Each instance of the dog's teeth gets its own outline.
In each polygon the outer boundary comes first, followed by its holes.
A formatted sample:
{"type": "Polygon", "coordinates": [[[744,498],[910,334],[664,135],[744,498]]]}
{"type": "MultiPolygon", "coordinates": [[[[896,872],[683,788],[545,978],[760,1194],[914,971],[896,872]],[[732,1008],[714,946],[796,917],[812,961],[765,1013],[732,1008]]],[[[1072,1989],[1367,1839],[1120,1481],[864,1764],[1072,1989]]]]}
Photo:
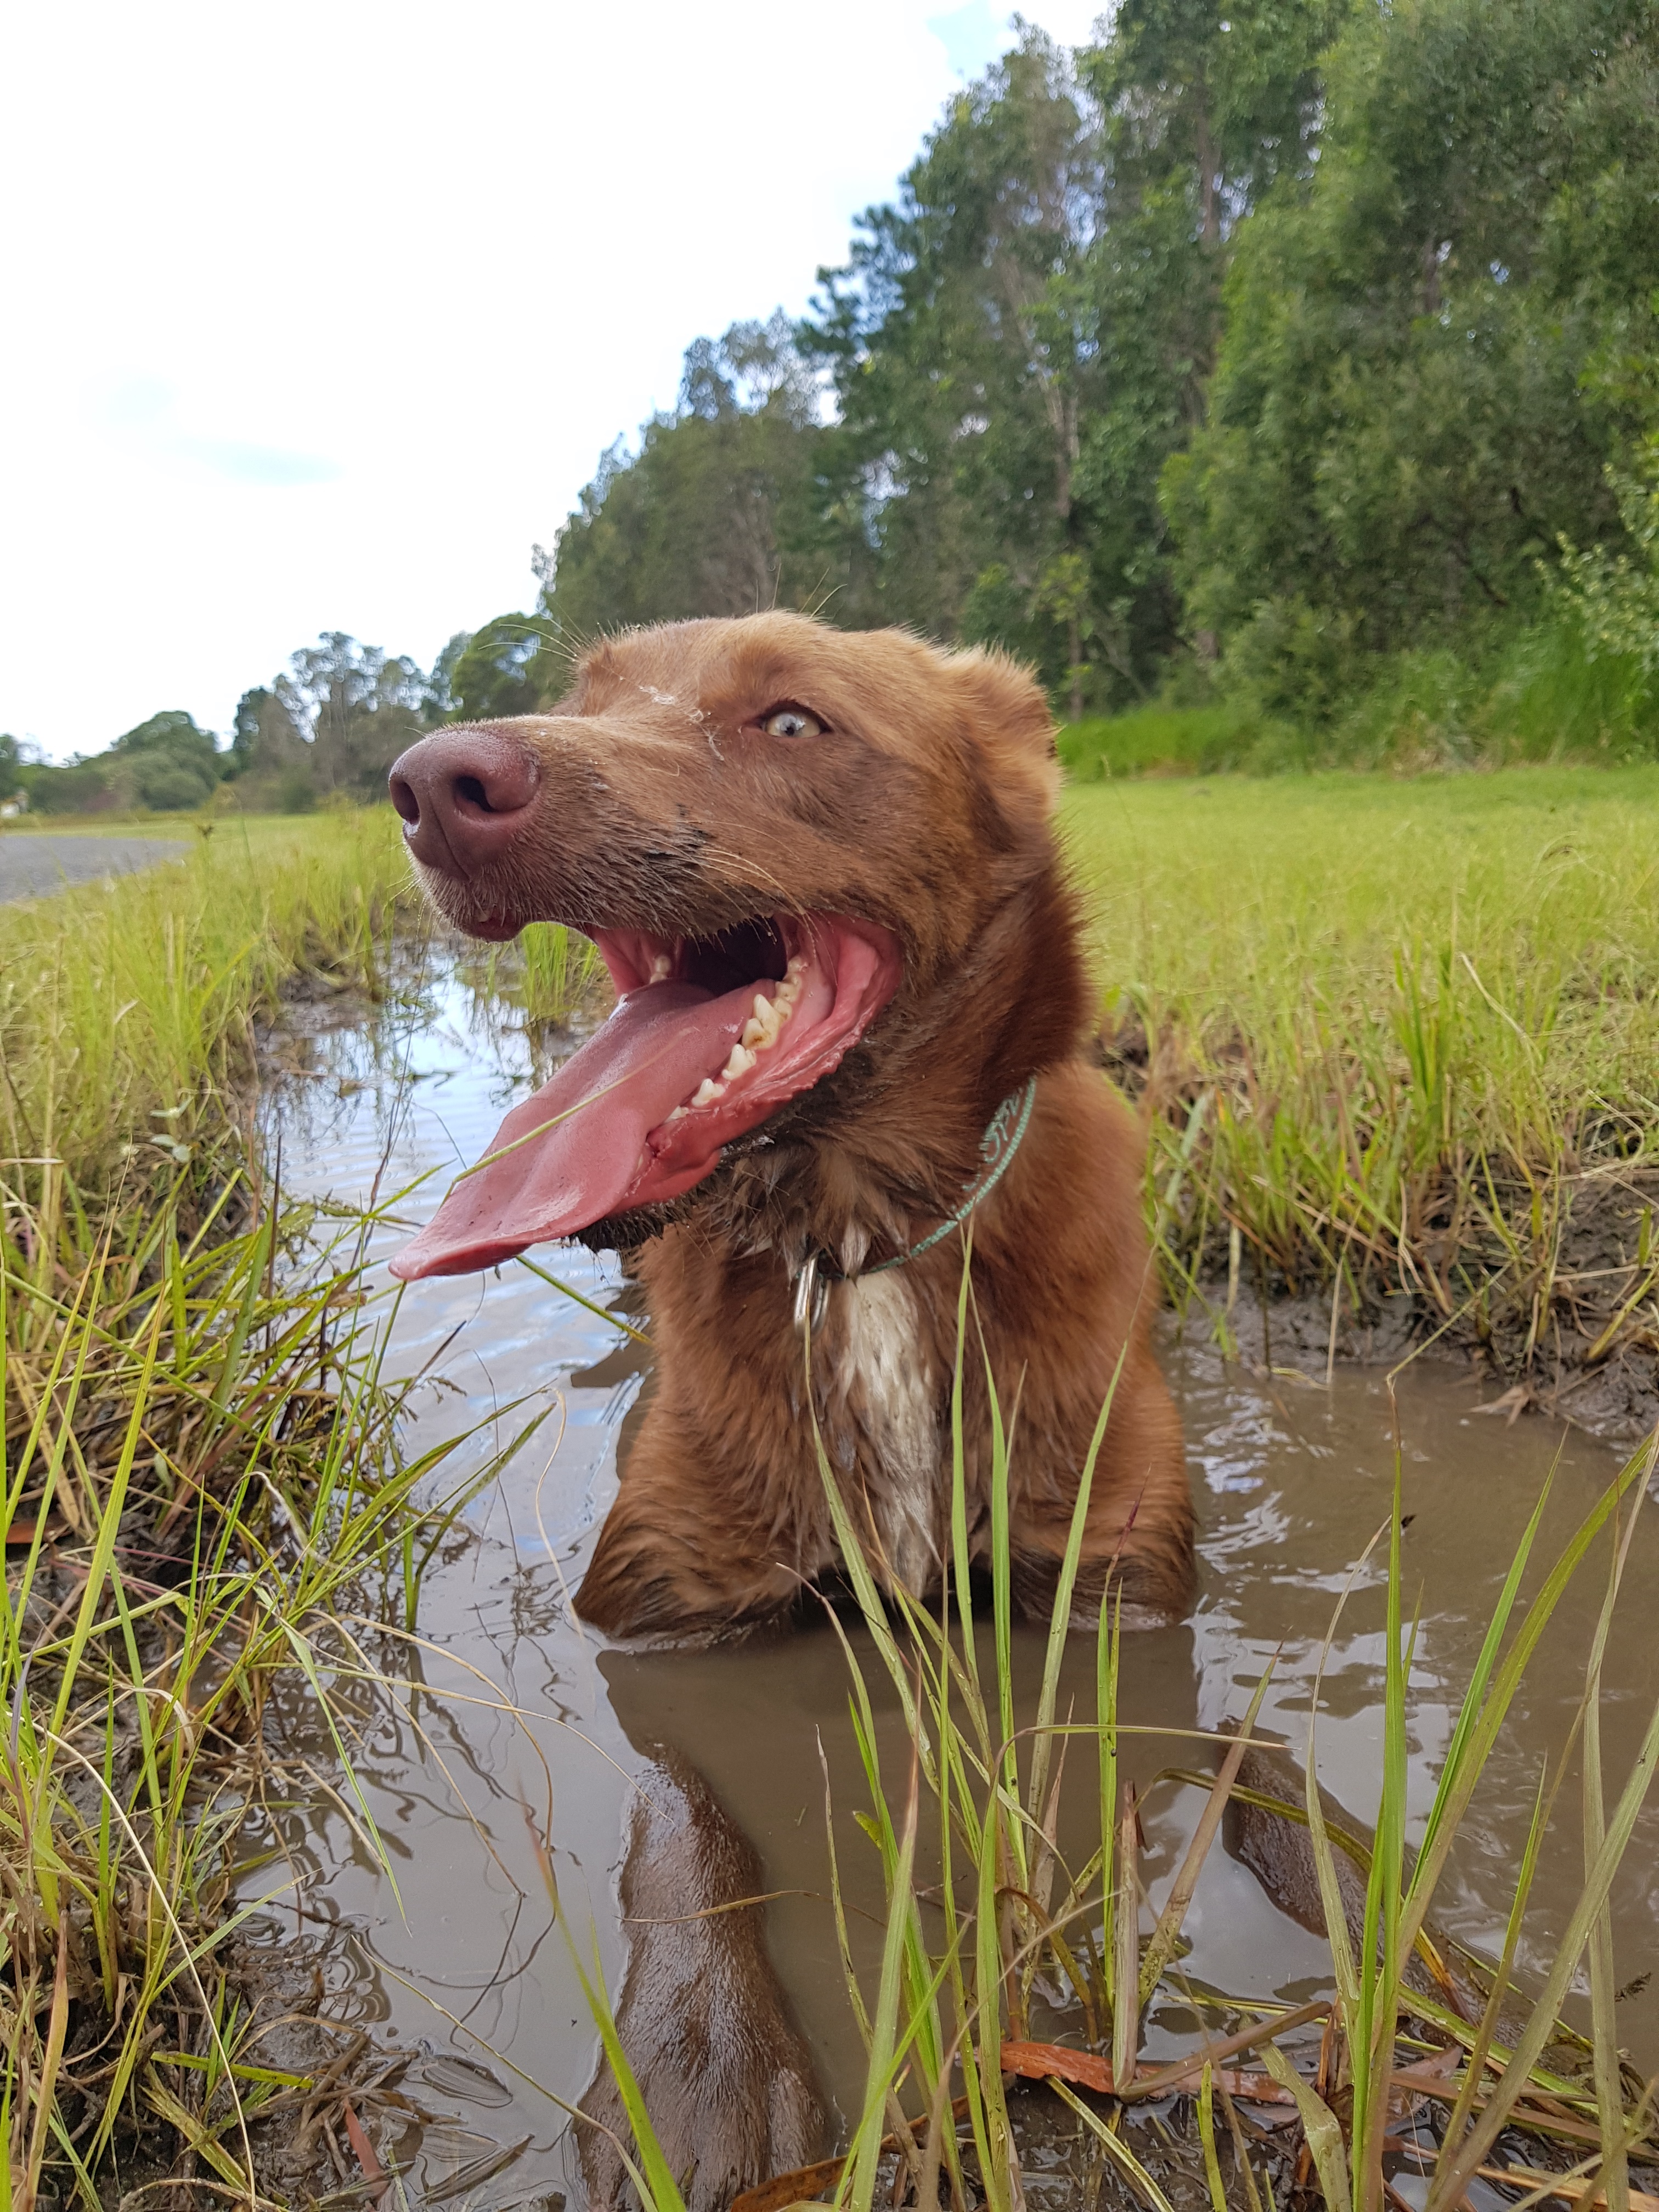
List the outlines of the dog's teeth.
{"type": "Polygon", "coordinates": [[[668,1121],[672,1122],[685,1117],[688,1109],[683,1104],[675,1107],[667,1117],[668,1121]]]}
{"type": "Polygon", "coordinates": [[[742,1044],[750,1048],[764,1048],[773,1044],[787,1009],[781,1010],[763,995],[757,994],[753,1002],[754,1010],[742,1033],[742,1044]]]}
{"type": "Polygon", "coordinates": [[[667,980],[672,972],[672,963],[669,956],[659,953],[653,958],[648,978],[649,983],[653,985],[667,980]]]}
{"type": "Polygon", "coordinates": [[[757,1054],[740,1042],[734,1045],[721,1073],[722,1080],[729,1082],[745,1073],[757,1064],[757,1054]]]}
{"type": "Polygon", "coordinates": [[[689,1103],[692,1108],[703,1107],[724,1095],[725,1085],[712,1079],[704,1079],[698,1090],[689,1103]]]}
{"type": "Polygon", "coordinates": [[[772,999],[759,992],[753,1000],[753,1012],[742,1031],[741,1044],[752,1050],[765,1050],[774,1044],[782,1026],[789,1019],[799,986],[786,977],[772,999]]]}

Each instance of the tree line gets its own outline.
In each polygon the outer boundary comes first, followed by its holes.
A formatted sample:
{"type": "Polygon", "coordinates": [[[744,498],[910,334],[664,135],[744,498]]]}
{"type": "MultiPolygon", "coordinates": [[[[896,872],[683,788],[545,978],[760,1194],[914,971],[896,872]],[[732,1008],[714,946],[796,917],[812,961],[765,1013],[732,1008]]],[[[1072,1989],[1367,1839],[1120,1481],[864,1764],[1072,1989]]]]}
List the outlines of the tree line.
{"type": "Polygon", "coordinates": [[[386,769],[406,746],[457,713],[452,671],[469,641],[465,632],[452,639],[430,671],[337,631],[294,653],[285,672],[241,696],[226,748],[183,710],[164,711],[114,740],[104,752],[62,764],[46,763],[12,737],[0,734],[0,799],[21,791],[33,812],[199,810],[223,789],[240,805],[257,811],[303,812],[321,803],[358,803],[384,796],[386,769]]]}
{"type": "MultiPolygon", "coordinates": [[[[535,549],[538,601],[453,639],[432,673],[334,636],[241,702],[229,752],[215,757],[259,804],[369,791],[409,733],[437,720],[530,712],[559,697],[572,654],[598,632],[629,623],[797,605],[848,629],[899,623],[943,640],[998,644],[1032,663],[1070,719],[1161,706],[1224,709],[1237,726],[1303,731],[1525,725],[1551,742],[1653,746],[1659,704],[1659,9],[1641,0],[1121,0],[1100,44],[1068,51],[1034,29],[951,103],[889,202],[859,217],[846,264],[822,271],[807,314],[741,323],[687,349],[678,402],[610,450],[548,550],[535,549]]],[[[147,725],[74,774],[143,793],[210,773],[198,738],[147,725]]]]}
{"type": "Polygon", "coordinates": [[[1066,52],[1035,31],[955,100],[889,203],[860,217],[847,264],[824,272],[806,317],[742,325],[689,349],[678,404],[611,452],[540,566],[538,605],[486,626],[457,665],[465,712],[512,712],[556,697],[572,647],[615,623],[798,605],[851,628],[895,621],[942,638],[1000,644],[1037,666],[1063,714],[1229,702],[1241,716],[1326,731],[1370,701],[1386,720],[1423,703],[1578,736],[1654,738],[1659,618],[1659,9],[1641,0],[1122,0],[1101,45],[1066,52]]]}

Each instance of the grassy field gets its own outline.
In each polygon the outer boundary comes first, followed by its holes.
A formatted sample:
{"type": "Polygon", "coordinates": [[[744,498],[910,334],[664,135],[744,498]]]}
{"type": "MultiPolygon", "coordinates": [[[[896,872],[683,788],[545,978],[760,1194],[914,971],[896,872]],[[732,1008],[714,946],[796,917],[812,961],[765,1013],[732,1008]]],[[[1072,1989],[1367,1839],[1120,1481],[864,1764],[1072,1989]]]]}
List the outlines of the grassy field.
{"type": "MultiPolygon", "coordinates": [[[[110,2157],[162,2142],[232,2194],[248,2194],[247,2120],[308,2094],[305,2079],[264,2065],[225,1952],[224,1885],[242,1808],[259,1778],[267,1686],[278,1669],[301,1669],[320,1695],[346,1599],[413,1607],[437,1470],[400,1466],[351,1224],[301,1267],[300,1233],[248,1139],[257,1030],[290,996],[383,990],[399,916],[414,918],[393,816],[374,812],[218,823],[149,873],[0,910],[0,1376],[8,1571],[0,1682],[11,1729],[0,1804],[0,2032],[13,2203],[74,2192],[92,2203],[110,2157]]],[[[1545,1358],[1655,1369],[1659,1144],[1659,771],[1534,769],[1405,781],[1381,775],[1116,781],[1069,790],[1064,827],[1097,935],[1107,1064],[1150,1118],[1147,1209],[1176,1297],[1202,1303],[1224,1340],[1228,1278],[1328,1297],[1332,1321],[1402,1288],[1430,1324],[1468,1327],[1523,1376],[1545,1358]]],[[[957,1688],[974,1741],[927,1780],[975,1868],[1042,1873],[1042,1794],[1024,1796],[996,1738],[1003,1690],[957,1688]]],[[[969,1918],[949,2023],[915,2032],[981,2040],[1004,1978],[1013,2026],[1024,1960],[1054,1950],[1039,1921],[988,1950],[969,1918]]],[[[886,1823],[895,1907],[893,1983],[871,2015],[890,2061],[912,1993],[944,1966],[914,1952],[902,1808],[886,1823]]],[[[550,1013],[592,973],[583,948],[538,930],[513,982],[531,1011],[550,1013]]],[[[1133,2026],[1111,1990],[1148,1974],[1108,1941],[1089,2002],[1118,2043],[1133,2026]]],[[[866,2112],[844,2186],[870,2202],[885,2100],[866,2112]]],[[[1343,2030],[1376,2055],[1389,1994],[1354,1995],[1343,2030]]],[[[975,2158],[1003,2158],[994,2073],[982,2069],[975,2158]]]]}
{"type": "Polygon", "coordinates": [[[213,2188],[252,2196],[247,2118],[306,2084],[271,2066],[229,1962],[226,1885],[248,1797],[263,1782],[266,1692],[278,1671],[319,1672],[339,1651],[339,1604],[380,1573],[410,1604],[418,1563],[413,1491],[430,1471],[402,1465],[394,1438],[399,1398],[380,1377],[378,1331],[363,1308],[355,1224],[307,1243],[246,1140],[255,1026],[291,988],[376,989],[404,871],[390,817],[220,829],[148,873],[0,909],[0,1395],[7,1599],[0,1624],[0,1692],[9,1724],[0,1799],[0,2120],[7,2164],[0,2204],[100,2200],[111,2174],[161,2173],[179,2156],[213,2188]]]}
{"type": "Polygon", "coordinates": [[[1178,1295],[1239,1266],[1279,1288],[1335,1291],[1343,1307],[1403,1288],[1437,1322],[1463,1315],[1504,1361],[1524,1370],[1540,1359],[1655,1352],[1653,1184],[1659,1151],[1659,768],[1601,771],[1540,768],[1404,781],[1380,775],[1146,781],[1073,787],[1063,804],[1068,843],[1097,936],[1109,1066],[1152,1117],[1148,1207],[1178,1295]]]}

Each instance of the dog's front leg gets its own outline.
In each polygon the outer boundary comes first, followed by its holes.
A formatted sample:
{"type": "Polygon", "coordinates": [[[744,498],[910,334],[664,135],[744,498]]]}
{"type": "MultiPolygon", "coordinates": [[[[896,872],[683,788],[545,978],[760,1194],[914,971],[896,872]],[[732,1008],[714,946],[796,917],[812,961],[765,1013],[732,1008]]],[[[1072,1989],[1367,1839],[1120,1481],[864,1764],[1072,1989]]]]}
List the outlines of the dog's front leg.
{"type": "Polygon", "coordinates": [[[622,1471],[620,1487],[577,1594],[576,1609],[583,1620],[612,1638],[714,1640],[779,1617],[798,1602],[806,1583],[831,1562],[814,1470],[805,1504],[796,1510],[780,1493],[788,1477],[781,1472],[769,1482],[744,1482],[731,1470],[720,1440],[686,1425],[660,1401],[649,1408],[622,1471]]]}

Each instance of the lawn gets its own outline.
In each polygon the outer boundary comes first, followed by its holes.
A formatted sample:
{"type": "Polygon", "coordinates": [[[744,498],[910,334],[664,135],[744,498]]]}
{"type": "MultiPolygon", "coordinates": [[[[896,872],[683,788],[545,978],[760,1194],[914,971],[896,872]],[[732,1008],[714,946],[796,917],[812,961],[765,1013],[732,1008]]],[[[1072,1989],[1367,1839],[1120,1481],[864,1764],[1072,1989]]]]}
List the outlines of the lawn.
{"type": "Polygon", "coordinates": [[[1235,1230],[1249,1270],[1259,1256],[1278,1286],[1330,1286],[1340,1270],[1345,1297],[1406,1288],[1443,1319],[1466,1310],[1523,1362],[1557,1340],[1609,1356],[1600,1340],[1620,1313],[1617,1345],[1650,1336],[1653,1172],[1659,1157],[1659,770],[1539,768],[1403,780],[1376,775],[1166,780],[1074,786],[1062,803],[1066,838],[1098,945],[1108,1066],[1149,1110],[1153,1135],[1147,1203],[1178,1286],[1224,1267],[1235,1230]]]}

